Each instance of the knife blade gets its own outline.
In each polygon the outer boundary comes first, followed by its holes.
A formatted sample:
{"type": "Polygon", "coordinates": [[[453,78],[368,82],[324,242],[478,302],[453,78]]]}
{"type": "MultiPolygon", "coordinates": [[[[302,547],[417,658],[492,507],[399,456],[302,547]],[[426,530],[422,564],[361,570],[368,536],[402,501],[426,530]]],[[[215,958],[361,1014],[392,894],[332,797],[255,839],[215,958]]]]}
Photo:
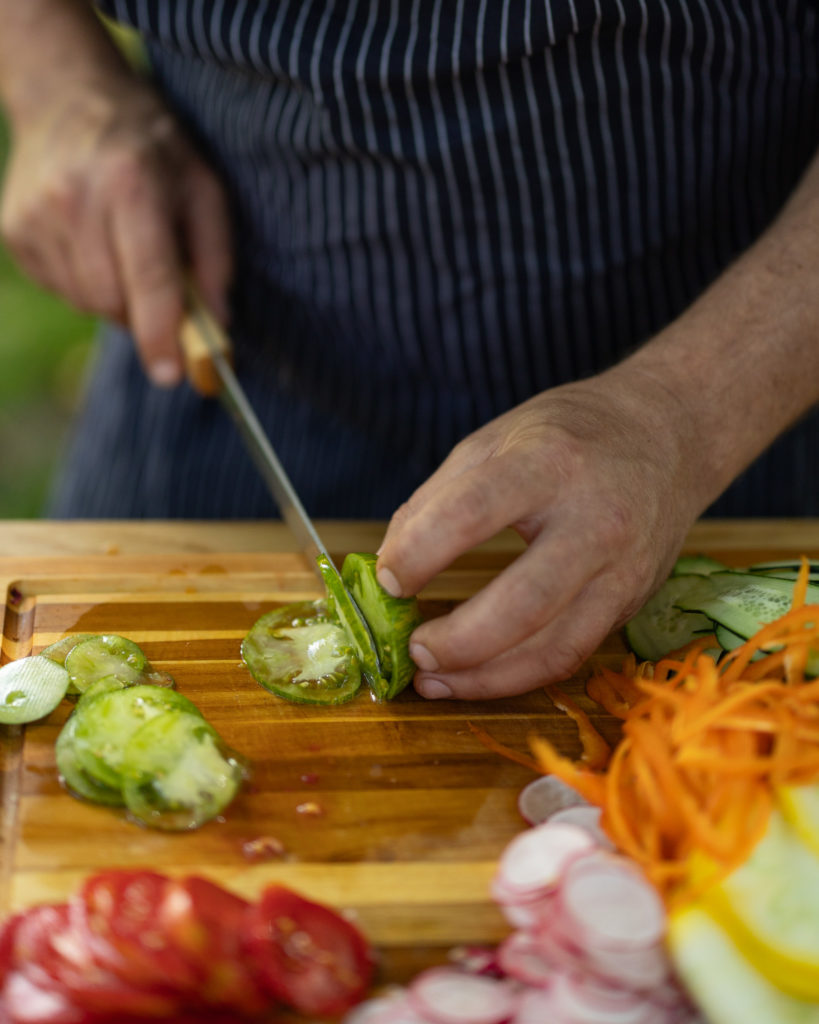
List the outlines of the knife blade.
{"type": "Polygon", "coordinates": [[[325,588],[327,584],[319,562],[319,557],[330,570],[336,586],[347,598],[353,614],[366,636],[372,659],[371,666],[380,675],[381,669],[377,646],[368,623],[316,530],[243,389],[233,369],[232,358],[233,346],[228,336],[209,311],[190,283],[187,298],[188,309],[180,331],[180,340],[184,355],[188,379],[196,391],[206,397],[217,397],[230,415],[244,440],[246,448],[271,493],[283,519],[294,535],[302,551],[325,588]]]}
{"type": "Polygon", "coordinates": [[[232,366],[232,343],[194,288],[188,283],[187,294],[187,309],[179,335],[188,379],[193,389],[208,397],[217,397],[244,439],[247,450],[266,484],[283,518],[290,528],[303,553],[324,588],[329,585],[319,564],[319,555],[332,573],[336,587],[346,596],[353,614],[368,641],[373,670],[381,674],[381,664],[372,630],[345,583],[326,545],[322,542],[285,469],[275,452],[232,366]]]}
{"type": "Polygon", "coordinates": [[[320,579],[321,573],[317,564],[317,556],[322,553],[337,570],[325,545],[317,532],[234,372],[231,361],[232,346],[226,334],[200,300],[193,298],[189,301],[189,311],[180,331],[188,378],[195,390],[204,395],[219,398],[240,432],[247,450],[275,501],[281,515],[295,537],[301,550],[320,579]]]}

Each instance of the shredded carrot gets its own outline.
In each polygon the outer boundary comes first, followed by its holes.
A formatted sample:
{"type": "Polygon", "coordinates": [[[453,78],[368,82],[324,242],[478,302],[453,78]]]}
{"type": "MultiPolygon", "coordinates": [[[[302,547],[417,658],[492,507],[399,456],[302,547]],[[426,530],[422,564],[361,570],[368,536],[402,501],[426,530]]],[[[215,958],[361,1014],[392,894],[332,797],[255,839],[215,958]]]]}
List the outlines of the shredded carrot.
{"type": "Polygon", "coordinates": [[[602,767],[602,748],[588,747],[587,717],[556,689],[547,688],[554,701],[579,723],[587,763],[580,765],[563,756],[543,738],[532,737],[531,745],[541,772],[556,774],[602,810],[601,823],[616,845],[640,864],[670,904],[683,904],[745,860],[766,829],[777,786],[819,782],[819,680],[806,681],[807,668],[819,664],[819,605],[805,605],[809,564],[803,559],[790,610],[717,663],[702,650],[711,642],[708,637],[652,665],[628,660],[619,673],[603,667],[588,681],[587,694],[622,722],[622,737],[603,771],[590,771],[590,764],[602,767]]]}

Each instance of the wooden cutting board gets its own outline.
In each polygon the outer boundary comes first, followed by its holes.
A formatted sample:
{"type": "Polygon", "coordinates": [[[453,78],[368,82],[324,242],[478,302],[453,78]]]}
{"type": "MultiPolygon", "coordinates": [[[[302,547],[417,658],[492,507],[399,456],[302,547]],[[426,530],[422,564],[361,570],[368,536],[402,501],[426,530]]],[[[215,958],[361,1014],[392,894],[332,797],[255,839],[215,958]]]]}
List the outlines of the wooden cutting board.
{"type": "MultiPolygon", "coordinates": [[[[156,666],[169,671],[226,740],[253,762],[252,780],[221,819],[193,833],[167,834],[131,825],[121,812],[78,801],[62,790],[55,770],[54,742],[71,706],[66,702],[45,720],[23,729],[0,727],[2,830],[0,837],[0,902],[3,912],[68,897],[86,874],[109,867],[148,866],[173,874],[198,872],[252,898],[270,881],[280,881],[312,897],[352,911],[381,954],[382,980],[401,981],[428,963],[442,962],[453,945],[497,942],[508,931],[487,890],[499,852],[523,826],[516,807],[518,792],[534,776],[529,770],[487,750],[468,727],[471,722],[522,753],[532,731],[548,736],[568,755],[579,752],[575,729],[541,690],[515,699],[481,703],[423,702],[410,690],[392,703],[376,704],[363,694],[347,705],[329,709],[294,705],[276,699],[256,684],[239,659],[239,642],[257,617],[277,604],[320,595],[316,580],[297,553],[248,554],[231,552],[175,555],[66,556],[58,559],[5,560],[0,567],[18,574],[7,588],[3,660],[35,653],[68,632],[117,632],[137,642],[156,666]],[[267,859],[249,860],[246,844],[260,838],[277,839],[285,852],[267,859]]],[[[421,596],[425,615],[440,614],[481,587],[513,556],[510,547],[467,555],[421,596]]],[[[736,564],[804,549],[771,544],[730,550],[713,543],[696,547],[736,564]]],[[[567,686],[608,739],[616,739],[618,727],[582,694],[590,664],[567,686]]],[[[618,663],[625,649],[619,635],[611,636],[593,660],[618,663]]]]}

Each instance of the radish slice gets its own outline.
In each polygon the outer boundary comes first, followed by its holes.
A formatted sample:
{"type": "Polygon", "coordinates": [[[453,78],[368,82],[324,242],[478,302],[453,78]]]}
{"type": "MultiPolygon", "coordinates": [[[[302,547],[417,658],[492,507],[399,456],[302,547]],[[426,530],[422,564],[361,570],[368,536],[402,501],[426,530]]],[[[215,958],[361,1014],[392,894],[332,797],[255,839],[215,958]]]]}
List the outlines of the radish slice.
{"type": "Polygon", "coordinates": [[[498,962],[503,971],[510,977],[536,988],[546,988],[554,981],[555,970],[544,958],[534,937],[526,932],[521,931],[510,935],[498,949],[498,962]]]}
{"type": "Polygon", "coordinates": [[[433,1024],[502,1024],[512,1018],[517,1006],[517,995],[508,983],[490,978],[467,974],[449,966],[425,970],[412,982],[409,989],[411,1006],[433,1024]]]}
{"type": "Polygon", "coordinates": [[[548,918],[553,909],[554,901],[552,896],[548,895],[542,899],[523,904],[505,904],[500,907],[501,911],[507,922],[515,928],[527,931],[535,931],[548,918]]]}
{"type": "Polygon", "coordinates": [[[653,946],[637,949],[604,950],[597,948],[588,951],[587,956],[590,969],[600,977],[632,990],[645,993],[652,992],[668,980],[670,969],[670,965],[666,951],[662,945],[658,944],[653,946]]]}
{"type": "Polygon", "coordinates": [[[590,833],[600,847],[611,850],[615,850],[615,845],[600,826],[601,808],[586,804],[567,807],[554,813],[549,820],[553,823],[568,823],[583,828],[590,833]]]}
{"type": "Polygon", "coordinates": [[[556,972],[567,972],[584,974],[588,972],[587,961],[583,951],[567,941],[554,926],[547,925],[535,931],[533,938],[538,950],[545,963],[556,972]]]}
{"type": "Polygon", "coordinates": [[[558,811],[587,803],[577,791],[555,776],[547,775],[538,778],[526,785],[520,793],[518,799],[518,809],[522,817],[531,825],[543,823],[558,811]]]}
{"type": "Polygon", "coordinates": [[[656,1007],[640,996],[624,990],[605,986],[568,974],[562,974],[556,978],[551,990],[555,1020],[565,1019],[573,1024],[658,1024],[656,1007]]]}
{"type": "Polygon", "coordinates": [[[366,1001],[358,1005],[344,1017],[344,1024],[429,1024],[426,1018],[415,1011],[410,1002],[409,996],[406,989],[401,989],[387,995],[366,1001]]]}
{"type": "Polygon", "coordinates": [[[556,886],[568,864],[583,854],[588,854],[595,849],[595,843],[585,830],[571,824],[554,824],[547,821],[520,834],[509,843],[499,861],[496,875],[499,887],[513,896],[525,896],[547,891],[556,886]]]}
{"type": "Polygon", "coordinates": [[[459,946],[450,950],[448,958],[453,965],[462,970],[472,974],[487,975],[497,977],[503,973],[499,965],[498,958],[498,953],[497,949],[480,946],[459,946]]]}
{"type": "Polygon", "coordinates": [[[647,948],[662,942],[665,931],[666,919],[664,907],[657,892],[631,862],[620,856],[599,852],[593,855],[574,859],[567,867],[558,895],[562,922],[568,937],[581,948],[620,951],[647,948]]]}
{"type": "Polygon", "coordinates": [[[517,1011],[511,1024],[569,1024],[564,1017],[556,1016],[551,994],[549,990],[541,989],[531,989],[524,992],[520,999],[517,1011]]]}

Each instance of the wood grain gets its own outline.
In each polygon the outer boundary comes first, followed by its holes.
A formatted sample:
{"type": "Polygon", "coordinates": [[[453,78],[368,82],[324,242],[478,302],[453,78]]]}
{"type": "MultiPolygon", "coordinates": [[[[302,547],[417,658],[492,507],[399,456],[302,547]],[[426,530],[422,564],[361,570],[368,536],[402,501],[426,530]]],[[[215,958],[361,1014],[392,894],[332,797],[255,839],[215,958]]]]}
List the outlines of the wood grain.
{"type": "MultiPolygon", "coordinates": [[[[277,538],[284,550],[271,550],[269,530],[258,530],[262,551],[241,550],[257,540],[237,537],[243,526],[211,530],[209,543],[225,544],[213,551],[179,525],[126,524],[121,534],[108,524],[117,552],[105,554],[70,530],[61,534],[56,555],[41,531],[43,547],[0,558],[0,576],[8,585],[2,645],[4,660],[36,652],[67,632],[119,632],[138,642],[157,666],[169,671],[229,743],[252,760],[253,779],[223,817],[192,834],[169,835],[133,826],[120,812],[76,801],[62,790],[54,766],[54,742],[70,708],[66,702],[47,719],[24,730],[0,727],[0,785],[2,792],[2,833],[0,837],[0,902],[4,911],[67,897],[87,873],[110,866],[148,865],[172,873],[199,872],[252,897],[274,879],[354,913],[381,952],[383,980],[400,980],[427,963],[442,961],[451,945],[498,941],[507,929],[486,891],[498,854],[522,825],[515,806],[518,791],[532,776],[526,769],[488,752],[470,732],[468,722],[477,722],[499,740],[524,752],[532,730],[548,736],[568,755],[579,751],[574,728],[540,690],[516,699],[482,703],[422,702],[411,691],[390,704],[376,704],[364,696],[333,710],[279,702],[255,683],[238,658],[241,638],[259,615],[277,604],[319,594],[317,581],[283,534],[277,538]],[[284,846],[283,856],[249,863],[244,844],[259,837],[276,837],[284,846]],[[153,528],[161,539],[154,555],[146,549],[153,528]]],[[[819,552],[819,526],[807,522],[800,533],[768,523],[727,536],[714,526],[704,530],[689,547],[740,564],[759,558],[819,552]]],[[[462,559],[421,596],[425,614],[439,614],[480,587],[520,548],[506,537],[462,559]]],[[[333,533],[333,555],[367,547],[382,526],[366,524],[333,533]]],[[[617,737],[617,724],[595,710],[582,691],[589,664],[568,687],[610,740],[617,737]]],[[[618,634],[605,642],[595,659],[617,662],[625,649],[618,634]]],[[[34,545],[34,532],[27,526],[25,544],[34,545]]]]}

